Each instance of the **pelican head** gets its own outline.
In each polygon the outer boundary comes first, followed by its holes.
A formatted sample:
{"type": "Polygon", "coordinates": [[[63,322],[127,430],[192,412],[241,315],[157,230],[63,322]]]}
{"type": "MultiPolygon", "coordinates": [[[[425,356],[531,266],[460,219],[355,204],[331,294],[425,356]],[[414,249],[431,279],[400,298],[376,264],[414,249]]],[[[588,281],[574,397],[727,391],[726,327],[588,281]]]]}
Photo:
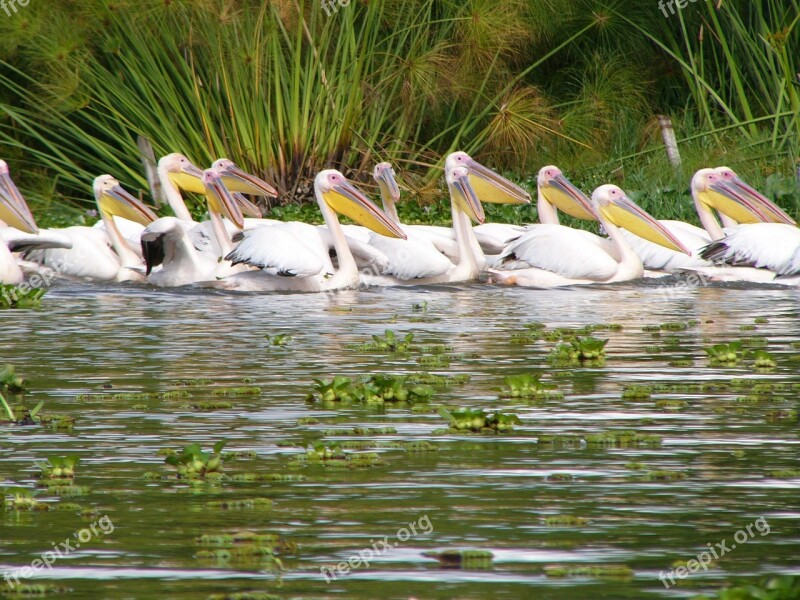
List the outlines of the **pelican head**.
{"type": "Polygon", "coordinates": [[[469,171],[466,167],[455,167],[447,170],[446,175],[446,179],[451,195],[458,206],[474,221],[480,224],[484,223],[485,219],[485,214],[481,203],[470,182],[469,171]]]}
{"type": "Polygon", "coordinates": [[[638,236],[670,249],[689,255],[690,251],[665,227],[649,214],[633,202],[619,186],[606,184],[599,187],[592,193],[592,201],[600,220],[625,229],[638,236]]]}
{"type": "Polygon", "coordinates": [[[565,213],[579,219],[596,221],[597,220],[591,200],[582,192],[578,189],[566,178],[558,167],[551,165],[541,168],[537,177],[538,193],[550,204],[565,213]]]}
{"type": "MultiPolygon", "coordinates": [[[[765,196],[744,182],[731,168],[722,166],[715,169],[715,171],[722,179],[723,183],[735,194],[746,197],[749,202],[760,209],[768,218],[769,222],[783,223],[791,225],[796,225],[795,221],[779,207],[765,196]]],[[[759,222],[755,220],[738,222],[745,223],[759,222]]]]}
{"type": "Polygon", "coordinates": [[[393,238],[407,239],[405,233],[388,216],[353,185],[338,171],[333,169],[327,169],[318,173],[315,179],[315,190],[318,200],[324,203],[327,207],[335,212],[348,217],[354,221],[382,235],[393,238]]]}
{"type": "Polygon", "coordinates": [[[183,191],[191,192],[199,194],[205,194],[206,190],[202,182],[203,171],[193,164],[188,158],[181,154],[177,153],[172,153],[161,158],[158,163],[158,170],[164,173],[174,186],[183,191]]]}
{"type": "Polygon", "coordinates": [[[458,151],[447,156],[445,163],[446,173],[457,167],[463,167],[468,169],[470,183],[474,191],[482,202],[502,204],[530,204],[531,200],[530,194],[524,189],[472,159],[466,152],[458,151]]]}
{"type": "Polygon", "coordinates": [[[765,222],[769,220],[763,209],[750,198],[738,192],[718,173],[716,169],[705,168],[697,171],[692,179],[691,186],[692,194],[696,201],[708,211],[717,210],[740,223],[746,223],[765,222]]]}
{"type": "Polygon", "coordinates": [[[380,162],[374,168],[373,177],[378,184],[383,198],[388,198],[395,202],[400,199],[400,191],[395,176],[394,170],[390,163],[386,162],[380,162]]]}
{"type": "Polygon", "coordinates": [[[123,189],[119,182],[113,177],[107,174],[96,177],[93,183],[93,189],[98,208],[101,214],[108,217],[118,216],[146,226],[157,218],[154,212],[132,195],[123,189]]]}
{"type": "Polygon", "coordinates": [[[33,216],[27,204],[11,178],[9,172],[8,164],[4,161],[0,159],[0,220],[9,226],[20,230],[27,233],[38,234],[38,229],[33,216]]]}
{"type": "Polygon", "coordinates": [[[272,186],[263,180],[241,169],[234,163],[230,160],[226,158],[221,158],[212,163],[212,168],[216,169],[220,174],[226,187],[232,192],[237,193],[242,193],[277,198],[278,194],[277,190],[272,186]]]}
{"type": "Polygon", "coordinates": [[[244,218],[239,205],[233,195],[223,182],[223,177],[219,170],[212,167],[203,171],[201,178],[208,204],[209,211],[213,211],[226,217],[241,231],[244,227],[244,218]]]}

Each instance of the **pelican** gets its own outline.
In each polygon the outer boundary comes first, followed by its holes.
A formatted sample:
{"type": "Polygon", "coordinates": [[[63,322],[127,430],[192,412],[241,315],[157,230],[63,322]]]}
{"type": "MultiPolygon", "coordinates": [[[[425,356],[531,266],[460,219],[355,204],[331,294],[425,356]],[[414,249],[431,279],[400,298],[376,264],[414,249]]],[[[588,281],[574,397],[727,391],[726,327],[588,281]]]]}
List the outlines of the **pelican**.
{"type": "Polygon", "coordinates": [[[626,281],[642,277],[644,273],[643,263],[618,228],[623,227],[655,242],[685,253],[689,252],[672,233],[629,199],[621,189],[614,185],[604,185],[597,188],[592,195],[593,211],[616,247],[617,258],[606,252],[592,239],[582,231],[561,226],[545,224],[538,226],[512,245],[505,251],[534,267],[515,271],[495,272],[502,283],[531,287],[549,288],[570,285],[626,281]]]}
{"type": "Polygon", "coordinates": [[[187,223],[176,217],[164,217],[148,225],[141,234],[141,246],[146,265],[147,282],[160,287],[176,287],[240,272],[244,268],[235,268],[229,262],[218,260],[217,247],[227,248],[228,253],[232,250],[231,240],[222,220],[223,215],[239,230],[243,229],[244,219],[236,199],[223,183],[222,169],[210,168],[202,172],[199,182],[206,197],[213,233],[217,240],[216,247],[204,228],[187,223]],[[162,269],[153,271],[160,264],[162,269]]]}
{"type": "MultiPolygon", "coordinates": [[[[0,159],[0,233],[4,233],[8,228],[13,228],[27,234],[37,234],[38,232],[33,216],[10,178],[7,164],[0,159]]],[[[3,243],[0,243],[0,283],[11,284],[21,283],[24,279],[24,275],[16,259],[7,245],[3,235],[3,243]]]]}
{"type": "Polygon", "coordinates": [[[93,189],[99,213],[105,225],[105,232],[94,227],[76,226],[51,230],[68,238],[73,246],[67,250],[62,248],[26,251],[24,257],[52,269],[63,276],[100,281],[125,281],[142,279],[137,270],[143,266],[139,256],[131,250],[116,224],[114,218],[119,217],[145,225],[155,220],[156,216],[150,209],[122,188],[119,182],[110,175],[102,175],[94,179],[93,189]]]}
{"type": "MultiPolygon", "coordinates": [[[[200,247],[201,243],[197,240],[211,240],[213,250],[217,257],[222,257],[232,250],[231,238],[238,230],[262,225],[271,222],[260,218],[244,219],[243,214],[238,224],[223,220],[219,212],[215,214],[209,213],[210,221],[197,224],[193,219],[181,195],[181,190],[206,196],[207,190],[202,180],[203,172],[183,155],[177,152],[163,156],[159,161],[157,171],[162,188],[175,216],[189,226],[189,233],[200,247]],[[228,227],[229,222],[235,227],[228,227]]],[[[240,212],[245,212],[252,216],[260,217],[260,210],[240,194],[276,197],[278,193],[271,185],[239,168],[230,159],[222,158],[213,163],[211,169],[220,176],[222,185],[232,193],[240,212]]],[[[217,201],[212,197],[211,202],[217,201]]]]}
{"type": "Polygon", "coordinates": [[[345,239],[345,235],[336,215],[341,214],[377,232],[390,237],[405,238],[405,234],[391,219],[356,188],[337,170],[329,169],[322,171],[316,176],[314,186],[316,199],[330,233],[338,259],[338,270],[334,273],[327,273],[325,264],[301,235],[281,226],[258,227],[242,232],[242,241],[226,258],[236,264],[242,263],[257,267],[262,270],[236,274],[220,280],[201,283],[202,287],[246,291],[293,291],[314,292],[354,287],[359,284],[358,267],[345,239]]]}
{"type": "Polygon", "coordinates": [[[691,192],[702,228],[679,221],[666,220],[660,222],[676,236],[691,252],[689,256],[650,242],[625,231],[626,238],[640,256],[648,269],[670,272],[679,269],[694,269],[712,267],[711,263],[702,256],[702,250],[710,243],[738,230],[739,224],[766,222],[793,224],[793,220],[777,206],[745,183],[728,166],[714,169],[702,169],[696,172],[691,181],[691,192]],[[723,219],[724,230],[715,216],[715,210],[723,219]]]}

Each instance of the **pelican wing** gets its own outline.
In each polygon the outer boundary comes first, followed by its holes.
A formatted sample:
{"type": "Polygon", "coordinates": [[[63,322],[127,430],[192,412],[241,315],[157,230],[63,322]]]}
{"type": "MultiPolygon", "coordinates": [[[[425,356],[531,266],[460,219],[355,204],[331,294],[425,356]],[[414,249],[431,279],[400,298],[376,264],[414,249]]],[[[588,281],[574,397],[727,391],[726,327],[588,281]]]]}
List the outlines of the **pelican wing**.
{"type": "Polygon", "coordinates": [[[453,263],[432,244],[424,239],[412,235],[405,240],[389,238],[372,232],[370,238],[370,245],[375,248],[387,257],[389,263],[383,273],[403,280],[419,279],[444,275],[453,267],[453,263]]]}
{"type": "Polygon", "coordinates": [[[276,225],[259,227],[243,232],[242,240],[236,248],[225,257],[235,265],[245,264],[263,269],[274,269],[280,276],[303,277],[310,277],[324,273],[325,264],[305,240],[299,237],[287,227],[276,225]]]}
{"type": "Polygon", "coordinates": [[[53,249],[57,248],[68,249],[72,247],[72,242],[68,236],[59,233],[55,231],[41,230],[36,234],[30,234],[14,228],[5,227],[0,229],[0,239],[8,248],[12,252],[25,252],[29,250],[40,249],[53,249]]]}
{"type": "Polygon", "coordinates": [[[501,257],[501,265],[518,261],[533,267],[546,270],[571,279],[583,279],[601,281],[612,277],[618,272],[618,261],[602,249],[603,244],[586,232],[559,225],[542,225],[532,226],[524,236],[507,247],[501,257]]]}
{"type": "Polygon", "coordinates": [[[714,262],[737,266],[746,266],[769,269],[783,275],[793,275],[797,268],[797,252],[800,245],[800,229],[791,225],[775,223],[742,224],[729,235],[706,246],[701,252],[702,257],[714,262]]]}
{"type": "Polygon", "coordinates": [[[483,251],[487,254],[498,254],[502,253],[504,248],[514,241],[518,239],[527,232],[526,228],[521,226],[509,224],[497,223],[486,223],[472,227],[483,251]]]}

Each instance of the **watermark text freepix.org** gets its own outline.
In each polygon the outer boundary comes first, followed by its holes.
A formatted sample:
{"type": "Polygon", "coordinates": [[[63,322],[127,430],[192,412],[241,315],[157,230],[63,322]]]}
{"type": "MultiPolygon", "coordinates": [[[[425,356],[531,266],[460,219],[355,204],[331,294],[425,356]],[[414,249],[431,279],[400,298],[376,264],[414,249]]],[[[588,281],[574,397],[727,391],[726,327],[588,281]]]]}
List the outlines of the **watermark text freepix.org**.
{"type": "Polygon", "coordinates": [[[28,6],[31,0],[0,0],[0,9],[9,17],[17,13],[19,7],[23,8],[28,6]]]}
{"type": "Polygon", "coordinates": [[[730,542],[726,539],[713,545],[710,543],[706,544],[708,549],[698,553],[696,557],[687,561],[686,566],[680,566],[666,573],[661,572],[659,578],[666,589],[676,585],[675,578],[683,579],[697,572],[702,568],[704,572],[708,570],[708,566],[713,560],[717,560],[736,549],[737,545],[741,545],[755,537],[754,528],[762,537],[770,534],[770,525],[764,517],[759,517],[754,522],[739,530],[733,536],[734,541],[730,542]]]}
{"type": "Polygon", "coordinates": [[[370,539],[371,546],[363,549],[351,556],[347,560],[331,566],[321,566],[320,571],[327,583],[337,579],[341,575],[346,575],[353,570],[363,566],[368,567],[374,558],[381,555],[418,535],[430,534],[434,529],[428,515],[424,515],[416,521],[409,523],[407,527],[400,528],[395,535],[394,541],[390,541],[389,535],[377,540],[370,539]]]}
{"type": "Polygon", "coordinates": [[[105,515],[88,526],[74,533],[63,541],[59,543],[53,542],[51,544],[53,549],[44,552],[27,566],[5,572],[3,576],[8,586],[13,589],[20,584],[20,579],[28,579],[45,568],[52,569],[52,565],[59,559],[67,557],[72,552],[93,539],[113,533],[114,525],[109,516],[105,515]]]}

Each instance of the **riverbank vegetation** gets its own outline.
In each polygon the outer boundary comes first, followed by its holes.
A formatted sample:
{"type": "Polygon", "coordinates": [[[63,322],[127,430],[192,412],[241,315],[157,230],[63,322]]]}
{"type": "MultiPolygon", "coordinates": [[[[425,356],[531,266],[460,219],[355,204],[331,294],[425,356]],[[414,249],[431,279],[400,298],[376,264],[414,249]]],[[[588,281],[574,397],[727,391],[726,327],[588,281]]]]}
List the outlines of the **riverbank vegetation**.
{"type": "MultiPolygon", "coordinates": [[[[795,176],[800,148],[800,0],[696,2],[672,13],[656,4],[619,0],[504,0],[360,2],[326,8],[313,0],[72,0],[54,5],[33,2],[0,22],[0,150],[43,223],[81,221],[91,204],[90,183],[98,173],[112,173],[127,185],[148,190],[137,144],[142,137],[151,143],[156,156],[179,150],[202,166],[223,155],[274,182],[280,191],[278,217],[305,218],[311,178],[320,169],[331,165],[368,184],[370,167],[382,159],[396,164],[406,193],[400,215],[412,222],[447,221],[441,185],[441,155],[460,148],[533,188],[538,167],[555,162],[587,192],[600,183],[613,182],[625,187],[640,204],[661,218],[693,218],[686,190],[691,173],[701,166],[729,165],[795,215],[800,214],[800,194],[795,176]],[[657,115],[671,116],[684,162],[675,169],[667,159],[657,115]]],[[[489,210],[489,219],[524,222],[535,220],[534,208],[489,210]]]]}

